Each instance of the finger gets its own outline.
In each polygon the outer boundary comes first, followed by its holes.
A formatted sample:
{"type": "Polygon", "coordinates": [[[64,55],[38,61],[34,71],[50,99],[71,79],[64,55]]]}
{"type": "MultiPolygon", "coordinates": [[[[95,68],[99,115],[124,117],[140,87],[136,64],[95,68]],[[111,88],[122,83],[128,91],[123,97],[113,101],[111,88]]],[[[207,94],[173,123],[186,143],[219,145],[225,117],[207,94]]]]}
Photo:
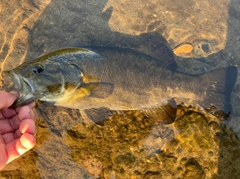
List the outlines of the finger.
{"type": "Polygon", "coordinates": [[[19,128],[19,129],[14,132],[11,132],[3,134],[2,136],[5,144],[7,144],[19,138],[24,134],[22,133],[27,133],[33,135],[37,134],[36,133],[36,131],[35,122],[31,119],[27,119],[23,120],[19,128]]]}
{"type": "MultiPolygon", "coordinates": [[[[12,108],[6,108],[0,109],[0,119],[8,118],[13,116],[19,113],[19,112],[24,106],[20,106],[22,107],[12,108]]],[[[35,102],[31,102],[33,103],[29,103],[28,105],[24,105],[26,106],[30,106],[28,107],[33,108],[35,106],[35,102]]]]}
{"type": "Polygon", "coordinates": [[[29,150],[33,148],[34,147],[36,143],[36,139],[33,135],[26,133],[25,133],[20,137],[20,141],[22,145],[25,149],[26,150],[23,150],[24,153],[29,150]]]}
{"type": "Polygon", "coordinates": [[[20,125],[20,128],[19,129],[22,134],[27,133],[34,135],[36,134],[36,129],[35,122],[31,119],[26,119],[22,121],[20,125]]]}
{"type": "Polygon", "coordinates": [[[34,108],[36,104],[35,102],[31,102],[33,103],[29,103],[28,105],[30,108],[34,108]]]}
{"type": "Polygon", "coordinates": [[[17,114],[18,113],[14,110],[16,109],[6,108],[2,108],[4,109],[0,109],[0,119],[10,118],[11,117],[17,114]]]}
{"type": "Polygon", "coordinates": [[[8,163],[20,156],[20,155],[16,149],[17,140],[13,140],[12,142],[7,144],[6,146],[6,150],[8,158],[7,163],[8,163]]]}
{"type": "Polygon", "coordinates": [[[5,145],[5,143],[3,138],[1,134],[0,135],[0,145],[5,145]]]}
{"type": "Polygon", "coordinates": [[[21,137],[22,136],[22,132],[21,134],[20,130],[16,130],[15,132],[7,133],[2,135],[2,137],[4,141],[5,144],[7,144],[21,137]]]}
{"type": "Polygon", "coordinates": [[[20,137],[20,138],[6,145],[7,153],[9,158],[7,162],[8,163],[17,158],[21,155],[23,154],[34,147],[36,143],[36,140],[34,136],[30,134],[26,133],[20,137]]]}
{"type": "Polygon", "coordinates": [[[11,119],[1,119],[0,122],[0,134],[4,134],[10,132],[12,132],[19,128],[20,124],[21,124],[22,120],[26,119],[30,119],[34,121],[36,121],[36,116],[32,109],[31,110],[30,106],[25,106],[21,108],[18,115],[13,116],[11,119]]]}
{"type": "Polygon", "coordinates": [[[20,110],[18,116],[20,120],[29,119],[31,119],[35,121],[36,120],[36,116],[31,107],[27,105],[25,106],[23,106],[20,110]]]}
{"type": "Polygon", "coordinates": [[[15,100],[19,97],[19,93],[16,92],[10,93],[4,91],[0,91],[0,98],[1,100],[0,105],[0,109],[9,107],[10,106],[14,103],[15,100]]]}
{"type": "MultiPolygon", "coordinates": [[[[37,103],[34,102],[30,103],[24,106],[29,106],[30,108],[34,108],[36,104],[37,103]]],[[[16,110],[18,113],[20,111],[22,107],[25,107],[23,106],[19,106],[21,107],[17,107],[16,110]]]]}
{"type": "Polygon", "coordinates": [[[17,117],[19,116],[15,116],[10,119],[4,119],[0,120],[0,134],[4,134],[7,133],[12,132],[19,128],[21,122],[19,118],[17,117]]]}
{"type": "Polygon", "coordinates": [[[0,162],[0,170],[4,167],[8,159],[7,156],[7,154],[4,141],[1,135],[0,136],[0,155],[1,153],[0,162]]]}

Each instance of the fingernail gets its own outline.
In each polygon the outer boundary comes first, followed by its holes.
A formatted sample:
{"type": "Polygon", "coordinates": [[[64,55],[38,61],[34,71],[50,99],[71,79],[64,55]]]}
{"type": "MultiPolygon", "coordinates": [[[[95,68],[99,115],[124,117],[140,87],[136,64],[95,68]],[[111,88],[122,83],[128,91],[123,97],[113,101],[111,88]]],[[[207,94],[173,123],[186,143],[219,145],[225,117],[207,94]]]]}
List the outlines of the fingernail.
{"type": "Polygon", "coordinates": [[[9,93],[13,94],[13,95],[18,97],[19,95],[20,94],[16,91],[10,91],[9,93]]]}

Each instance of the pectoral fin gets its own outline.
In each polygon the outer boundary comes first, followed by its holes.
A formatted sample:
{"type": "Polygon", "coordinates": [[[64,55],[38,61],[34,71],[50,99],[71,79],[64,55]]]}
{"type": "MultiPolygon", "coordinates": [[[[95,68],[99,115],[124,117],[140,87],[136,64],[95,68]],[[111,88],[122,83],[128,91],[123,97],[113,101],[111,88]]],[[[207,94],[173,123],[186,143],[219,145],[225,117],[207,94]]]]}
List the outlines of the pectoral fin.
{"type": "Polygon", "coordinates": [[[110,110],[110,109],[102,107],[103,108],[94,108],[90,109],[80,110],[80,112],[83,118],[88,119],[96,123],[98,123],[108,118],[113,115],[113,112],[115,112],[110,110]]]}
{"type": "Polygon", "coordinates": [[[81,85],[81,86],[74,90],[74,92],[73,93],[70,89],[71,92],[68,93],[66,92],[65,96],[61,97],[63,98],[59,100],[55,103],[55,105],[68,107],[70,106],[74,107],[78,101],[87,97],[100,98],[105,98],[111,95],[114,89],[114,85],[110,83],[102,82],[92,82],[90,83],[81,85]]]}
{"type": "Polygon", "coordinates": [[[114,89],[114,85],[110,83],[102,82],[98,82],[94,83],[90,83],[85,86],[88,88],[92,86],[95,87],[90,91],[90,95],[88,96],[92,97],[101,98],[105,98],[111,95],[114,89]]]}
{"type": "Polygon", "coordinates": [[[114,89],[114,85],[110,83],[102,82],[90,82],[92,83],[85,84],[79,87],[75,94],[72,98],[78,98],[78,99],[86,97],[104,98],[105,98],[111,95],[114,89]]]}
{"type": "Polygon", "coordinates": [[[112,93],[114,89],[114,85],[112,83],[104,82],[100,82],[98,77],[93,76],[89,75],[84,75],[83,78],[83,83],[84,83],[81,87],[80,85],[79,91],[84,91],[86,94],[86,96],[94,97],[99,98],[105,98],[112,94],[112,93]]]}
{"type": "Polygon", "coordinates": [[[177,105],[174,99],[172,99],[166,102],[167,103],[160,104],[151,108],[146,109],[142,110],[143,113],[149,117],[152,118],[158,122],[161,122],[165,124],[169,124],[173,123],[176,117],[177,107],[177,105]]]}

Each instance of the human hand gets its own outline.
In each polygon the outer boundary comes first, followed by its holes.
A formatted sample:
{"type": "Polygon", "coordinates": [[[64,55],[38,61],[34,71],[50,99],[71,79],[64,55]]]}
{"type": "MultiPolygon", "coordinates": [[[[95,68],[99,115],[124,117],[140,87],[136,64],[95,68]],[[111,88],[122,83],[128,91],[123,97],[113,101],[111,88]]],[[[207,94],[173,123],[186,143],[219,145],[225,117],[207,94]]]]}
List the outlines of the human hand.
{"type": "Polygon", "coordinates": [[[0,170],[8,163],[17,158],[32,148],[33,148],[36,143],[35,135],[36,133],[35,123],[36,117],[32,109],[36,103],[31,103],[27,105],[15,108],[9,108],[18,97],[19,94],[15,93],[11,93],[0,91],[0,170]]]}

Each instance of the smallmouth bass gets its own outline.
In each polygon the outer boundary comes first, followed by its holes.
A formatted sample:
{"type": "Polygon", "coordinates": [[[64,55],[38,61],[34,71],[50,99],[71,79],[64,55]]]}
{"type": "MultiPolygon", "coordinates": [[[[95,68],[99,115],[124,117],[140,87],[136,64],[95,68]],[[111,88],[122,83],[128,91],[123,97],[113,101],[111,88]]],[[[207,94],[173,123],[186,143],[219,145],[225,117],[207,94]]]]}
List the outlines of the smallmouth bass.
{"type": "Polygon", "coordinates": [[[20,97],[14,104],[14,106],[20,106],[36,100],[47,101],[58,106],[80,109],[82,115],[96,122],[104,119],[108,117],[108,111],[137,110],[141,110],[142,112],[160,122],[170,123],[174,120],[176,107],[179,102],[175,99],[186,99],[193,100],[204,108],[208,108],[213,105],[218,109],[227,113],[231,110],[230,95],[234,87],[238,72],[236,67],[228,67],[215,70],[204,74],[194,75],[184,74],[161,67],[161,62],[147,55],[130,50],[117,48],[92,47],[88,48],[69,48],[57,50],[42,56],[31,62],[25,63],[14,69],[9,71],[5,71],[5,75],[9,77],[14,83],[14,89],[20,93],[20,97]]]}

